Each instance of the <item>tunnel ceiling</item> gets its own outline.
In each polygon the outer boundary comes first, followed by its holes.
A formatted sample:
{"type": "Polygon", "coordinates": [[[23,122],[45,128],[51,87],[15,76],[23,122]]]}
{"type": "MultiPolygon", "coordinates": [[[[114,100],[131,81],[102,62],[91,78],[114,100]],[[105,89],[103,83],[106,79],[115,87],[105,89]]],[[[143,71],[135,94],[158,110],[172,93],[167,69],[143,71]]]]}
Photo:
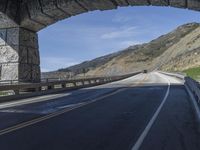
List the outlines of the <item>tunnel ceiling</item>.
{"type": "Polygon", "coordinates": [[[151,5],[156,6],[169,6],[181,8],[187,8],[193,10],[200,10],[200,0],[0,0],[0,12],[1,21],[0,28],[10,27],[17,26],[23,27],[29,29],[33,31],[38,31],[60,20],[83,13],[90,11],[99,10],[103,11],[104,10],[108,10],[115,9],[122,6],[143,6],[141,5],[147,6],[151,5]]]}

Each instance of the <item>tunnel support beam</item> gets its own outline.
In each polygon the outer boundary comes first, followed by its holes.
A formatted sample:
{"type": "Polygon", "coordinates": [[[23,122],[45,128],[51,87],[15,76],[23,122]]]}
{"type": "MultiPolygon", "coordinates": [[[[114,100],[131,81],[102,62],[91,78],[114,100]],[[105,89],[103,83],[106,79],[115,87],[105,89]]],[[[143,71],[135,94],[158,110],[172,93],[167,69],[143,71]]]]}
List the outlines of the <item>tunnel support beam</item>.
{"type": "Polygon", "coordinates": [[[12,28],[0,29],[0,80],[15,80],[21,82],[40,82],[40,61],[39,57],[38,38],[37,33],[34,32],[23,28],[17,27],[12,28]]]}

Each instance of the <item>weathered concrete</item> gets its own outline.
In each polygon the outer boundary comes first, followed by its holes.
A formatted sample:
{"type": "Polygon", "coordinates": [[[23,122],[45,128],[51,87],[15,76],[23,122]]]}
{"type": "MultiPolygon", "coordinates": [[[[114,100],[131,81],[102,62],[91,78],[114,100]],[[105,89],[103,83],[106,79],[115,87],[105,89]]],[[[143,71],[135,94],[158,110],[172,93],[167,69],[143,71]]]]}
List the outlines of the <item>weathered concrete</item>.
{"type": "Polygon", "coordinates": [[[0,0],[0,28],[16,27],[19,23],[19,18],[20,16],[18,11],[19,11],[20,2],[19,4],[18,0],[0,0]]]}
{"type": "Polygon", "coordinates": [[[38,39],[37,34],[33,32],[26,29],[20,28],[9,28],[7,29],[0,29],[0,54],[1,58],[0,61],[1,75],[0,73],[1,80],[16,80],[29,82],[32,81],[36,82],[40,81],[40,63],[39,56],[38,43],[38,39]]]}
{"type": "Polygon", "coordinates": [[[200,10],[200,0],[0,0],[0,38],[0,64],[1,76],[0,80],[16,80],[29,81],[33,80],[38,82],[40,77],[39,60],[39,56],[37,38],[36,32],[60,20],[83,13],[90,11],[99,10],[103,11],[104,10],[116,9],[117,7],[126,6],[150,5],[159,6],[169,6],[183,8],[187,8],[193,10],[200,10]]]}

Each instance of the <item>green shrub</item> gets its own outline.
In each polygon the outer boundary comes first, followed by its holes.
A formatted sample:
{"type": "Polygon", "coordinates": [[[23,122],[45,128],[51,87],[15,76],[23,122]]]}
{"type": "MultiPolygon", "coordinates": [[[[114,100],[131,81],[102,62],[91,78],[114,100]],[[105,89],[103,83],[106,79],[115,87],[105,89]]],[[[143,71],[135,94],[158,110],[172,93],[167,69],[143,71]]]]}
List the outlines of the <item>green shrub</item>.
{"type": "Polygon", "coordinates": [[[196,68],[192,68],[182,71],[188,75],[186,76],[188,76],[196,80],[199,80],[200,82],[200,67],[194,67],[196,68]]]}

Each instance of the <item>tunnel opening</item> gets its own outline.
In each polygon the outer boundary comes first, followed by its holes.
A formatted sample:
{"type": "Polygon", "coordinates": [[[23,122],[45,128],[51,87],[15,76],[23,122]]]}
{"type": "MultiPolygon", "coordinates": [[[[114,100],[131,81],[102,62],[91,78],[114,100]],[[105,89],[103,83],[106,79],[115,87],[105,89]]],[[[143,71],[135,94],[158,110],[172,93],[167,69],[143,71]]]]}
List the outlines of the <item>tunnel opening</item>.
{"type": "MultiPolygon", "coordinates": [[[[74,60],[63,59],[64,55],[71,58],[81,59],[75,56],[82,52],[79,47],[75,47],[84,40],[78,37],[84,37],[82,38],[93,36],[93,38],[98,38],[92,33],[88,30],[87,25],[92,29],[92,24],[101,22],[104,15],[104,21],[107,19],[105,16],[109,16],[113,12],[114,14],[123,10],[129,9],[129,14],[135,14],[141,12],[145,9],[149,8],[151,10],[142,16],[146,20],[146,16],[151,16],[151,11],[154,10],[154,13],[152,15],[156,12],[160,12],[161,9],[166,9],[165,12],[173,11],[167,15],[159,14],[165,18],[173,15],[173,13],[178,12],[182,13],[188,18],[187,13],[191,14],[195,12],[189,11],[183,12],[182,9],[155,7],[151,6],[145,7],[138,7],[120,8],[116,10],[101,12],[94,12],[85,14],[75,17],[71,18],[70,22],[74,22],[74,24],[66,21],[61,22],[41,31],[41,34],[38,35],[41,36],[41,55],[42,68],[45,68],[45,63],[46,64],[52,60],[55,60],[50,56],[48,61],[44,59],[44,64],[42,59],[45,58],[45,52],[42,51],[46,48],[42,43],[47,43],[45,39],[44,35],[48,36],[55,34],[62,38],[64,37],[63,43],[56,40],[58,37],[52,39],[52,38],[47,42],[51,43],[57,42],[56,46],[57,46],[66,42],[64,50],[61,46],[60,51],[62,55],[59,56],[61,61],[66,61],[66,64],[61,63],[57,63],[56,68],[59,64],[61,67],[51,70],[47,73],[43,73],[42,78],[59,78],[63,79],[70,78],[80,78],[100,76],[113,76],[126,74],[139,71],[159,69],[163,64],[164,66],[165,71],[172,71],[177,72],[184,65],[177,67],[179,69],[172,70],[172,63],[169,70],[167,64],[173,55],[176,55],[181,52],[181,48],[178,49],[179,52],[175,53],[171,47],[175,43],[184,43],[178,41],[191,32],[195,33],[195,29],[198,27],[198,23],[190,23],[193,22],[198,22],[198,19],[190,20],[185,20],[181,22],[175,26],[168,28],[166,28],[165,32],[160,32],[165,28],[164,24],[172,25],[168,22],[162,22],[162,20],[159,20],[164,27],[162,29],[158,26],[154,27],[157,29],[155,31],[150,28],[142,26],[139,28],[133,29],[133,31],[128,29],[124,31],[132,32],[134,31],[143,29],[150,30],[150,33],[146,33],[146,35],[141,36],[148,36],[157,30],[159,30],[159,33],[149,38],[145,41],[138,43],[133,42],[137,37],[132,38],[133,43],[129,42],[123,47],[121,47],[117,44],[121,41],[125,42],[122,39],[114,39],[114,43],[109,41],[110,36],[109,34],[113,35],[116,30],[109,29],[104,32],[97,32],[99,37],[103,36],[106,40],[101,42],[101,38],[98,39],[99,43],[96,45],[103,45],[108,46],[97,49],[88,47],[94,47],[90,44],[93,43],[93,40],[85,43],[89,46],[85,47],[84,43],[80,48],[85,51],[83,52],[88,54],[93,51],[99,54],[99,50],[105,52],[102,54],[83,59],[79,62],[74,62],[74,60]],[[87,24],[79,24],[84,26],[82,29],[83,31],[86,26],[85,30],[89,33],[81,33],[81,31],[76,29],[75,23],[77,22],[81,23],[82,22],[90,22],[87,24]],[[183,30],[182,27],[178,28],[176,33],[171,33],[179,26],[181,26],[184,24],[183,30]],[[152,59],[156,59],[156,66],[152,66],[152,59]],[[57,32],[55,31],[56,26],[63,29],[57,32]],[[63,36],[62,32],[63,33],[73,35],[72,37],[67,36],[63,36]],[[135,48],[137,52],[135,57],[132,53],[135,48]],[[90,20],[86,17],[98,18],[98,21],[94,19],[90,20]],[[170,52],[164,52],[169,48],[170,48],[170,52]],[[127,55],[122,59],[120,55],[127,55]],[[116,58],[121,61],[116,61],[112,58],[116,58]],[[75,31],[73,33],[73,28],[70,27],[73,26],[75,31]],[[143,52],[141,55],[139,49],[143,52]],[[127,52],[123,54],[122,50],[127,52]],[[103,62],[103,59],[106,60],[106,63],[103,62]],[[111,42],[107,45],[106,42],[111,42]],[[70,39],[76,39],[76,41],[72,40],[70,39]],[[150,64],[152,67],[148,68],[150,64]],[[109,53],[105,53],[106,50],[109,53]],[[98,66],[99,63],[102,66],[98,66]],[[136,11],[131,11],[137,9],[136,11]],[[140,9],[142,11],[137,11],[140,9]],[[73,63],[68,63],[71,61],[73,63]],[[111,55],[114,53],[114,56],[111,55]],[[99,14],[103,14],[99,16],[99,14]],[[127,60],[123,60],[124,58],[127,60]],[[133,68],[132,70],[129,68],[133,68]],[[67,30],[64,29],[68,28],[67,30]]],[[[193,37],[196,41],[190,38],[182,48],[186,46],[183,50],[184,52],[187,49],[192,50],[191,43],[194,42],[198,42],[198,29],[196,33],[193,37]]],[[[52,51],[52,56],[57,55],[57,51],[53,53],[53,43],[52,46],[48,46],[48,50],[52,51]]],[[[121,34],[118,36],[123,36],[121,30],[123,29],[117,27],[117,33],[121,34]]],[[[117,24],[123,25],[118,22],[114,22],[111,26],[115,26],[117,24]]],[[[131,26],[136,22],[134,17],[132,15],[131,20],[132,18],[135,22],[131,22],[131,26]]],[[[111,20],[112,16],[108,20],[108,22],[112,22],[111,20]]],[[[173,18],[169,18],[168,21],[171,20],[173,23],[173,18]]],[[[198,46],[196,46],[196,51],[198,51],[198,46]]],[[[49,69],[44,69],[44,72],[48,70],[49,69]]],[[[156,18],[152,20],[156,22],[156,18]]],[[[186,66],[183,70],[187,70],[186,66]]],[[[95,30],[101,30],[100,28],[95,30]]],[[[187,37],[183,38],[187,40],[187,37]]],[[[60,61],[57,58],[56,61],[60,61]]],[[[198,12],[195,14],[198,15],[198,12]]],[[[53,63],[50,65],[53,66],[53,63]]]]}
{"type": "MultiPolygon", "coordinates": [[[[10,81],[15,79],[23,82],[40,82],[40,66],[38,46],[37,39],[37,32],[46,27],[60,20],[64,19],[80,14],[90,11],[99,10],[103,11],[106,10],[116,9],[117,7],[138,6],[169,6],[173,7],[184,8],[194,10],[199,10],[200,2],[195,0],[187,0],[183,1],[177,0],[141,0],[96,0],[92,1],[86,0],[40,0],[19,0],[14,2],[11,0],[1,3],[1,22],[2,20],[1,29],[2,33],[13,28],[17,31],[12,31],[10,35],[6,35],[6,41],[10,36],[11,44],[11,48],[13,45],[18,47],[18,53],[16,62],[15,72],[2,69],[1,73],[2,75],[2,79],[9,77],[10,81]],[[33,60],[32,56],[36,56],[36,64],[33,60]],[[8,72],[5,77],[3,72],[8,72]]],[[[0,62],[8,65],[7,69],[10,69],[9,65],[13,63],[13,62],[6,59],[6,61],[0,62]]],[[[2,45],[3,49],[6,45],[2,45]]]]}

